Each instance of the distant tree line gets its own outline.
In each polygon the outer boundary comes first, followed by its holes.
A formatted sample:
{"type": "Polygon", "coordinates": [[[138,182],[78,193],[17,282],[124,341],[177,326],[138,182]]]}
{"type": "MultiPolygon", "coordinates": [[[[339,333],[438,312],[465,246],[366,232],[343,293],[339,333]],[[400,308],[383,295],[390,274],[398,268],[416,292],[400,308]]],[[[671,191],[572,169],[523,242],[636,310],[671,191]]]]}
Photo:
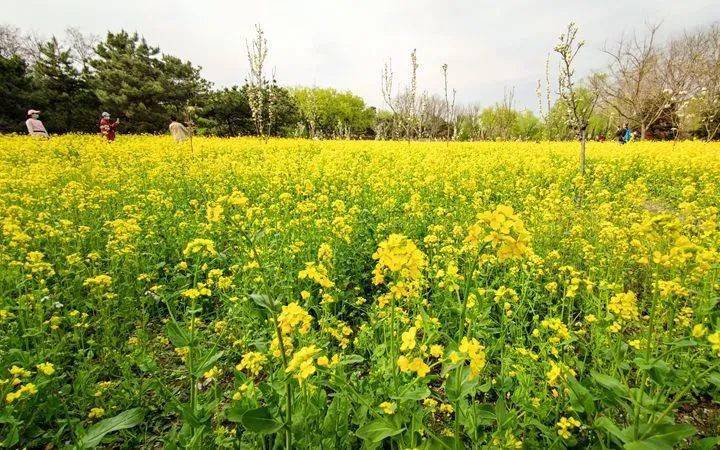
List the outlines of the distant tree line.
{"type": "Polygon", "coordinates": [[[170,116],[197,124],[197,133],[230,136],[258,134],[257,123],[264,123],[262,132],[277,136],[302,136],[322,138],[371,138],[376,113],[361,98],[350,93],[327,88],[287,88],[278,86],[276,81],[250,77],[244,84],[215,90],[201,75],[200,68],[149,45],[141,35],[124,31],[107,34],[103,41],[70,28],[63,37],[44,40],[13,27],[0,25],[0,132],[24,132],[25,112],[31,108],[41,110],[44,123],[51,133],[82,132],[96,132],[100,113],[105,110],[121,118],[121,131],[128,133],[156,133],[166,131],[170,116]],[[254,112],[253,105],[258,103],[272,106],[254,112]]]}
{"type": "MultiPolygon", "coordinates": [[[[24,132],[25,112],[31,108],[43,110],[42,119],[51,133],[96,132],[101,110],[121,118],[121,133],[164,133],[171,115],[194,123],[198,134],[226,136],[248,135],[309,137],[314,138],[457,140],[508,140],[575,139],[577,131],[563,99],[564,85],[550,79],[548,63],[545,82],[538,81],[539,114],[516,108],[513,88],[506,89],[503,100],[489,106],[455,105],[456,91],[449,86],[452,73],[446,64],[436,69],[443,76],[444,92],[432,94],[422,90],[416,79],[421,68],[415,49],[410,54],[410,77],[403,86],[394,77],[390,60],[381,72],[382,110],[376,110],[355,94],[322,87],[283,87],[278,84],[274,73],[268,77],[264,63],[269,48],[261,29],[248,48],[250,72],[242,84],[218,89],[201,76],[201,68],[150,45],[138,33],[110,32],[103,39],[69,28],[64,36],[43,39],[10,26],[0,26],[0,132],[24,132]]],[[[692,137],[717,140],[720,134],[720,25],[714,24],[660,43],[657,38],[657,27],[619,39],[615,45],[604,48],[611,64],[573,85],[573,106],[594,105],[583,131],[588,139],[613,138],[619,126],[626,123],[643,138],[668,139],[692,137]]]]}

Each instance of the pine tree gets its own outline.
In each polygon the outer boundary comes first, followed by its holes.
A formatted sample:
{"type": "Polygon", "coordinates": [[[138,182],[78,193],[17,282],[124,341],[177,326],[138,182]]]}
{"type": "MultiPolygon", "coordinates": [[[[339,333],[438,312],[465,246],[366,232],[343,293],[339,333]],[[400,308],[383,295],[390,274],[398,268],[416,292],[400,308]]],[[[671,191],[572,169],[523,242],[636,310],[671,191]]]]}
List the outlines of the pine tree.
{"type": "Polygon", "coordinates": [[[28,93],[30,89],[31,80],[27,73],[27,66],[20,56],[15,55],[8,57],[0,56],[0,105],[0,132],[24,132],[25,128],[23,123],[25,119],[25,113],[28,108],[28,93]]]}
{"type": "Polygon", "coordinates": [[[128,132],[156,132],[165,130],[170,114],[176,114],[191,104],[208,89],[208,83],[200,77],[199,69],[172,56],[161,56],[159,48],[151,46],[135,32],[133,36],[123,31],[117,33],[108,33],[106,40],[96,47],[97,57],[89,63],[95,71],[93,86],[103,108],[113,115],[124,118],[123,129],[128,132]]]}
{"type": "Polygon", "coordinates": [[[32,68],[33,82],[33,105],[43,110],[43,119],[47,128],[54,133],[60,133],[76,131],[87,132],[95,131],[96,127],[95,123],[99,107],[97,98],[90,88],[87,77],[88,73],[81,74],[74,65],[70,50],[62,48],[54,36],[51,40],[41,45],[39,51],[39,56],[32,68]]]}

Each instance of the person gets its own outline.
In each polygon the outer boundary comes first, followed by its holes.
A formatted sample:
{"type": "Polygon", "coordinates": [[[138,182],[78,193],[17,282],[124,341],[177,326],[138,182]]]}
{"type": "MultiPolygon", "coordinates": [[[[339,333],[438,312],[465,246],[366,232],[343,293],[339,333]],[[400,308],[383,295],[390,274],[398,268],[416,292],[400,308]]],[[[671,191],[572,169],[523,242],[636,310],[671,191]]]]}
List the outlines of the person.
{"type": "Polygon", "coordinates": [[[627,125],[629,124],[625,124],[625,128],[624,143],[628,143],[629,142],[632,140],[633,134],[631,128],[627,125]]]}
{"type": "Polygon", "coordinates": [[[171,116],[171,122],[169,125],[169,130],[171,135],[172,135],[176,142],[180,142],[184,141],[189,138],[190,133],[187,127],[181,123],[176,120],[178,119],[174,116],[171,116]]]}
{"type": "Polygon", "coordinates": [[[119,123],[119,119],[116,119],[113,123],[110,118],[110,114],[106,112],[103,112],[99,125],[100,129],[100,133],[110,142],[115,141],[116,131],[117,127],[119,123]]]}
{"type": "Polygon", "coordinates": [[[29,109],[27,113],[26,127],[30,136],[47,137],[49,136],[43,124],[39,119],[40,110],[29,109]]]}

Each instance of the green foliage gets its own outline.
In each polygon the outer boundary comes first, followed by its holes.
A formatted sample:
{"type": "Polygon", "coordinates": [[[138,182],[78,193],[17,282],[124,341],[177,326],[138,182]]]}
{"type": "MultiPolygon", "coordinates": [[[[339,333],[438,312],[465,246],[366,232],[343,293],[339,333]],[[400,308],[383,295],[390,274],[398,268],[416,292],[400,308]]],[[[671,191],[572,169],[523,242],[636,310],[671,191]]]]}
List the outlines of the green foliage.
{"type": "Polygon", "coordinates": [[[478,115],[461,115],[458,120],[458,140],[538,140],[542,138],[544,131],[544,126],[540,119],[529,110],[519,111],[507,105],[498,104],[483,109],[478,115]]]}
{"type": "Polygon", "coordinates": [[[366,106],[364,100],[348,91],[340,92],[332,88],[300,87],[291,89],[291,94],[299,108],[305,136],[310,137],[365,137],[371,134],[371,130],[375,119],[375,110],[366,106]]]}
{"type": "Polygon", "coordinates": [[[81,74],[74,66],[69,50],[63,50],[55,37],[41,45],[39,55],[32,69],[33,79],[32,106],[43,111],[43,121],[47,129],[55,133],[63,133],[72,131],[91,132],[97,131],[99,101],[87,82],[91,75],[87,72],[81,74]]]}
{"type": "Polygon", "coordinates": [[[3,92],[0,96],[0,132],[21,132],[25,131],[24,121],[26,116],[30,92],[31,80],[27,73],[27,67],[25,62],[19,56],[15,55],[8,58],[0,55],[0,92],[3,92]]]}
{"type": "MultiPolygon", "coordinates": [[[[577,138],[568,121],[567,105],[561,101],[557,101],[551,108],[547,115],[545,137],[550,140],[571,140],[577,138]]],[[[607,139],[612,140],[617,127],[620,125],[613,117],[606,112],[596,109],[590,116],[588,120],[587,133],[587,139],[593,139],[601,135],[605,136],[607,139]]],[[[579,108],[584,109],[589,107],[585,105],[592,101],[593,95],[587,87],[580,86],[575,88],[575,93],[579,108]]]]}
{"type": "Polygon", "coordinates": [[[91,427],[84,433],[78,443],[78,447],[83,448],[93,448],[100,444],[103,438],[108,434],[117,431],[134,427],[142,423],[145,414],[141,408],[133,408],[133,409],[125,411],[113,417],[102,420],[91,427]]]}
{"type": "Polygon", "coordinates": [[[122,31],[118,33],[108,33],[105,41],[98,44],[96,51],[97,57],[90,61],[94,74],[92,84],[103,109],[124,119],[122,129],[127,132],[153,132],[164,131],[169,121],[169,114],[178,114],[189,105],[196,104],[200,95],[207,91],[208,83],[201,78],[198,68],[173,56],[161,55],[159,49],[150,45],[136,33],[132,35],[122,31]]]}
{"type": "Polygon", "coordinates": [[[221,136],[227,136],[248,135],[254,132],[251,115],[251,111],[248,99],[243,89],[234,86],[231,88],[227,88],[217,91],[211,93],[205,98],[204,105],[200,113],[199,124],[199,131],[203,134],[211,134],[221,136]]]}

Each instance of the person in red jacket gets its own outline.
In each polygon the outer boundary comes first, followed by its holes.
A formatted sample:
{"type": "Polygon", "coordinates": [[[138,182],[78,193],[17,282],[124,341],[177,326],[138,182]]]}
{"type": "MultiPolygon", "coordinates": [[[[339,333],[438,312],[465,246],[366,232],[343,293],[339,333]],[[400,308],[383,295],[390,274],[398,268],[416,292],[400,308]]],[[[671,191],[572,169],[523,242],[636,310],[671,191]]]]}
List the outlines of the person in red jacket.
{"type": "Polygon", "coordinates": [[[116,129],[119,123],[119,119],[117,119],[113,122],[111,121],[109,113],[103,111],[102,116],[99,125],[100,129],[100,133],[110,142],[115,141],[116,129]]]}

